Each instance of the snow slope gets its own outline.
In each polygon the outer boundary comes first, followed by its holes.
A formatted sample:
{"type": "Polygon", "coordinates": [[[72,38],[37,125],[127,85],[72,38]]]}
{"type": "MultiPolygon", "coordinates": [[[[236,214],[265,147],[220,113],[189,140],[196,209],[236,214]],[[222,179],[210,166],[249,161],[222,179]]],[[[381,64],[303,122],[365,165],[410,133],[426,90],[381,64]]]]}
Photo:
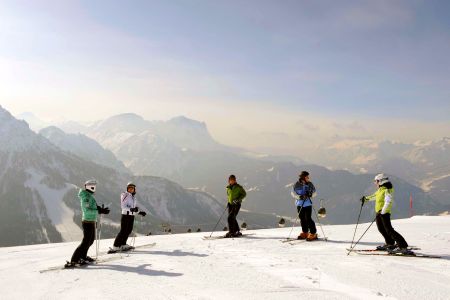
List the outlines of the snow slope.
{"type": "Polygon", "coordinates": [[[49,217],[53,224],[61,235],[64,241],[68,241],[81,240],[83,236],[81,228],[76,224],[74,222],[74,211],[67,206],[64,201],[60,201],[72,186],[66,183],[65,188],[59,189],[52,189],[42,182],[44,181],[46,175],[37,170],[31,169],[26,172],[31,176],[24,184],[24,186],[36,191],[40,196],[44,203],[48,217],[49,217]]]}
{"type": "MultiPolygon", "coordinates": [[[[289,234],[290,228],[253,231],[254,235],[239,239],[207,241],[201,240],[205,233],[147,237],[137,237],[137,245],[152,242],[158,243],[154,248],[142,248],[122,259],[88,267],[84,269],[55,271],[41,274],[39,270],[60,264],[69,258],[77,243],[67,243],[7,248],[0,249],[0,281],[2,288],[2,299],[225,299],[300,299],[304,297],[311,299],[448,299],[450,292],[450,216],[440,217],[418,217],[393,222],[395,226],[411,244],[423,248],[422,252],[444,255],[442,260],[401,257],[384,257],[353,255],[347,256],[346,251],[353,233],[354,226],[348,225],[323,227],[329,236],[329,242],[300,243],[295,246],[279,242],[289,234]]],[[[382,241],[374,226],[359,247],[373,247],[382,241]]],[[[112,244],[112,240],[103,240],[101,246],[102,251],[112,244]]],[[[363,224],[359,233],[368,225],[363,224]]]]}

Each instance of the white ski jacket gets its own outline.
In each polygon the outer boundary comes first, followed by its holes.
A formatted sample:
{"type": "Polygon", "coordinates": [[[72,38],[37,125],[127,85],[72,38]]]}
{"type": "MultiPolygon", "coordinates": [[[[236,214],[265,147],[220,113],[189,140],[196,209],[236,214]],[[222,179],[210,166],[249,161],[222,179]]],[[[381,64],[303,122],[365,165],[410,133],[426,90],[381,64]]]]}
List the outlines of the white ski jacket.
{"type": "Polygon", "coordinates": [[[122,214],[125,215],[137,215],[137,212],[131,212],[130,210],[131,208],[135,208],[137,206],[137,202],[135,196],[128,192],[123,192],[121,195],[121,204],[122,214]]]}

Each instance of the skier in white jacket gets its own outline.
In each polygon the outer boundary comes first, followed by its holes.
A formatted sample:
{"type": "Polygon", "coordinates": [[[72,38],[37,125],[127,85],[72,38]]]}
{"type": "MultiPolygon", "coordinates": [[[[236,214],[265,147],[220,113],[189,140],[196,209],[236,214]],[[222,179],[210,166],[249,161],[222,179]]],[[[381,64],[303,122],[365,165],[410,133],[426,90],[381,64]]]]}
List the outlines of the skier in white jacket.
{"type": "Polygon", "coordinates": [[[129,236],[133,230],[135,215],[146,216],[146,212],[142,211],[141,212],[137,206],[136,196],[136,185],[132,182],[127,183],[127,191],[121,194],[121,206],[122,212],[121,223],[121,227],[120,231],[117,236],[114,243],[113,251],[127,251],[132,249],[133,247],[126,244],[127,240],[129,236]]]}

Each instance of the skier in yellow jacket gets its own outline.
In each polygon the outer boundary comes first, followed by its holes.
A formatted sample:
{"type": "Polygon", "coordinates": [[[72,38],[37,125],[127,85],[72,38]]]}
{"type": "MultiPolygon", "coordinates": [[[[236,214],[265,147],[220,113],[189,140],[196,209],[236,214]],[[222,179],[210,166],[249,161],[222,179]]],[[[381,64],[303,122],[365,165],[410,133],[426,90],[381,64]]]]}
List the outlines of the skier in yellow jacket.
{"type": "Polygon", "coordinates": [[[378,190],[372,195],[362,197],[361,202],[370,201],[375,201],[376,221],[377,227],[379,231],[383,236],[385,240],[385,245],[377,247],[377,250],[384,251],[388,251],[391,253],[409,254],[408,245],[404,238],[392,227],[391,220],[391,214],[394,198],[394,188],[388,177],[383,174],[378,174],[374,180],[378,188],[378,190]]]}

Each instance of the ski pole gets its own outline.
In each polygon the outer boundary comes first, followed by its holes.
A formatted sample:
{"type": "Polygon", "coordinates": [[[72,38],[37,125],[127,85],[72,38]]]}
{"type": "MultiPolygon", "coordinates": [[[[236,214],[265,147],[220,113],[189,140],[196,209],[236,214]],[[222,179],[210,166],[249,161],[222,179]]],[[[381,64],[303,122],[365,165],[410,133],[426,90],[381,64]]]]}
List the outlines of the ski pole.
{"type": "Polygon", "coordinates": [[[353,247],[349,249],[347,256],[350,254],[359,243],[361,240],[365,235],[371,227],[376,220],[376,216],[375,218],[364,232],[360,238],[358,240],[353,246],[353,247]]]}
{"type": "MultiPolygon", "coordinates": [[[[135,227],[137,222],[136,221],[136,217],[133,222],[133,230],[131,234],[132,234],[131,245],[132,247],[130,251],[128,252],[131,253],[134,251],[136,238],[136,234],[135,227]]],[[[130,254],[127,255],[127,256],[128,257],[130,254]]]]}
{"type": "Polygon", "coordinates": [[[102,217],[100,213],[99,218],[99,220],[97,225],[96,236],[96,261],[98,258],[100,245],[101,233],[101,221],[102,217]]]}
{"type": "Polygon", "coordinates": [[[328,239],[325,234],[321,223],[319,219],[319,217],[316,210],[315,209],[313,205],[312,206],[312,207],[314,211],[319,225],[321,229],[322,233],[324,237],[325,242],[327,242],[328,239]]]}
{"type": "Polygon", "coordinates": [[[299,213],[300,215],[301,209],[296,216],[295,221],[294,221],[290,232],[288,238],[287,236],[287,240],[289,240],[291,236],[294,229],[296,223],[299,218],[299,213]]]}
{"type": "MultiPolygon", "coordinates": [[[[136,235],[136,231],[133,237],[132,245],[133,249],[135,247],[136,235]]],[[[140,215],[140,221],[142,224],[142,215],[140,215]]],[[[136,220],[135,221],[136,223],[136,220]]]]}
{"type": "Polygon", "coordinates": [[[213,229],[210,235],[210,237],[211,239],[212,235],[215,231],[220,222],[228,207],[228,202],[227,204],[217,223],[213,229]]]}
{"type": "Polygon", "coordinates": [[[353,247],[353,245],[355,238],[356,234],[360,219],[362,211],[365,201],[362,201],[362,202],[359,213],[358,218],[357,220],[355,229],[351,245],[350,249],[351,248],[353,247]]]}
{"type": "Polygon", "coordinates": [[[291,235],[294,229],[295,225],[296,221],[297,223],[297,218],[298,220],[299,218],[301,223],[300,215],[302,210],[304,206],[305,201],[304,199],[301,207],[297,214],[297,216],[295,220],[295,222],[294,222],[288,237],[287,239],[288,241],[291,237],[291,235]]]}

